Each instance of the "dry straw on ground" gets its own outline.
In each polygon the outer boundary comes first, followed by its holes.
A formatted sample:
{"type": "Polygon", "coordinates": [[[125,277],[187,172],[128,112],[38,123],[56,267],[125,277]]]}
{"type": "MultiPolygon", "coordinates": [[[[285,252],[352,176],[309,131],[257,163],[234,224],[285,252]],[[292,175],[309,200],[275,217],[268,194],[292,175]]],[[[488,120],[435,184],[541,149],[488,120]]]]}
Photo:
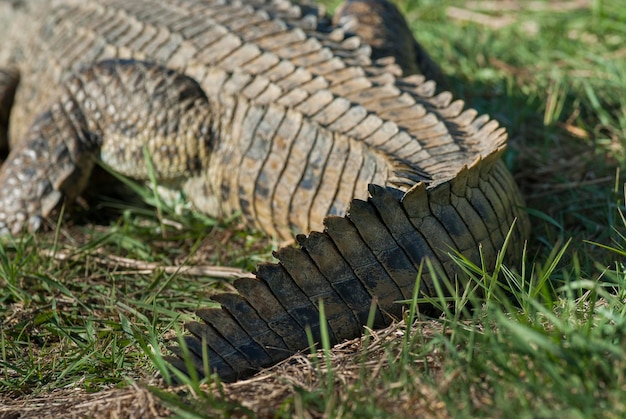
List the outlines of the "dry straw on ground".
{"type": "MultiPolygon", "coordinates": [[[[352,391],[351,400],[355,400],[354,392],[361,392],[357,399],[374,400],[377,407],[395,417],[405,416],[414,417],[445,418],[449,416],[445,405],[440,396],[445,392],[448,381],[442,378],[438,389],[421,382],[420,371],[424,371],[424,364],[415,363],[414,385],[423,387],[420,391],[403,390],[401,381],[395,384],[387,379],[381,381],[382,385],[376,385],[378,375],[383,373],[389,362],[399,357],[406,326],[401,322],[382,330],[369,332],[365,337],[347,341],[332,348],[329,358],[331,363],[333,391],[328,395],[328,375],[322,350],[315,356],[299,354],[270,369],[264,371],[251,378],[230,384],[223,384],[220,390],[216,384],[204,386],[204,391],[240,407],[234,410],[236,416],[248,416],[273,417],[286,402],[291,404],[291,409],[300,417],[323,417],[325,413],[305,408],[299,395],[300,389],[310,392],[319,391],[319,397],[329,397],[337,405],[341,405],[352,391]],[[363,373],[366,377],[368,386],[363,384],[363,373]]],[[[0,395],[0,418],[92,417],[97,418],[156,418],[170,416],[173,412],[154,394],[150,391],[149,386],[157,387],[171,393],[184,394],[190,404],[200,406],[199,398],[186,388],[167,388],[161,380],[152,379],[142,383],[133,383],[125,388],[112,388],[93,393],[85,391],[78,382],[75,388],[58,389],[44,395],[34,396],[29,395],[12,398],[0,395]]],[[[410,333],[418,333],[426,340],[441,329],[435,321],[415,324],[410,333]]],[[[428,368],[431,374],[439,372],[437,353],[428,357],[428,368]]],[[[207,413],[211,414],[211,407],[206,404],[207,413]]]]}

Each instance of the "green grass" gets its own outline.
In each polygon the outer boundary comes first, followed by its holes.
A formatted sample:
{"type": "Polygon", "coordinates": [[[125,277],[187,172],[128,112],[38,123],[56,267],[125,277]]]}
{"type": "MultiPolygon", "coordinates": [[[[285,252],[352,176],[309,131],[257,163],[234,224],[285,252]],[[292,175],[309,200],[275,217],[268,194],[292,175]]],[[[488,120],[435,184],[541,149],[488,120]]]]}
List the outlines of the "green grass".
{"type": "MultiPolygon", "coordinates": [[[[452,255],[468,274],[469,291],[451,300],[435,299],[429,303],[439,304],[446,315],[436,319],[425,318],[412,309],[405,322],[381,334],[366,334],[361,351],[323,349],[320,358],[298,373],[295,385],[282,376],[243,388],[189,380],[183,389],[171,392],[154,374],[167,373],[160,355],[195,309],[207,305],[211,294],[230,287],[225,281],[150,268],[139,274],[140,263],[226,265],[252,269],[257,262],[268,259],[275,244],[239,227],[236,219],[220,223],[185,210],[182,214],[155,200],[158,211],[108,202],[121,214],[105,227],[59,226],[55,234],[2,240],[0,254],[0,417],[7,406],[73,388],[96,395],[113,387],[128,388],[131,382],[147,383],[165,406],[185,417],[247,414],[251,393],[267,397],[266,403],[278,416],[408,416],[623,417],[626,413],[626,265],[626,232],[623,170],[626,164],[626,14],[619,0],[590,1],[590,7],[571,11],[545,10],[481,11],[492,18],[513,17],[512,24],[495,30],[446,16],[446,6],[464,7],[465,1],[404,1],[400,4],[419,40],[449,76],[451,89],[473,107],[498,119],[509,130],[510,146],[505,158],[524,192],[534,225],[523,266],[473,266],[460,255],[452,255]],[[133,269],[98,259],[106,253],[138,261],[133,269]],[[276,397],[269,390],[286,389],[276,397]],[[54,255],[67,254],[72,257],[63,260],[54,255]]],[[[262,400],[253,407],[263,415],[262,400]]]]}

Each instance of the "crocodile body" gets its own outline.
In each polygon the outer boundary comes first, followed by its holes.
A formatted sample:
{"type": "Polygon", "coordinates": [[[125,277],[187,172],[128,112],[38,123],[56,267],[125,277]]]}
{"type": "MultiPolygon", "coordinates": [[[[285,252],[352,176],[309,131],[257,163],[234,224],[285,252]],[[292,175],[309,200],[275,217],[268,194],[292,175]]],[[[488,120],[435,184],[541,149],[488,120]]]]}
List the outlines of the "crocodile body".
{"type": "MultiPolygon", "coordinates": [[[[145,180],[149,176],[145,155],[147,150],[159,183],[174,193],[183,193],[198,210],[218,217],[241,212],[252,226],[274,236],[289,239],[296,231],[299,248],[283,248],[276,253],[279,263],[260,265],[255,279],[240,279],[234,283],[239,293],[216,296],[223,308],[198,311],[201,322],[188,323],[187,343],[200,370],[204,351],[209,355],[211,368],[230,381],[279,361],[308,346],[305,330],[309,327],[319,340],[319,301],[323,299],[332,343],[358,336],[375,301],[375,326],[383,326],[401,317],[402,305],[395,302],[411,298],[420,264],[427,259],[453,281],[464,273],[447,255],[457,249],[475,263],[493,264],[515,219],[510,254],[519,256],[528,225],[519,191],[499,157],[506,145],[506,133],[497,123],[456,101],[446,92],[435,95],[435,83],[413,73],[416,60],[430,63],[407,30],[412,53],[405,57],[406,48],[393,50],[389,32],[371,31],[370,46],[345,32],[354,24],[352,8],[368,2],[348,2],[334,24],[314,6],[298,6],[285,1],[141,0],[64,1],[54,1],[35,20],[39,27],[32,41],[15,54],[24,58],[9,138],[18,140],[0,171],[0,228],[16,234],[25,228],[35,229],[63,203],[81,194],[97,159],[124,175],[145,180]],[[389,42],[375,43],[382,35],[389,42]]],[[[420,293],[435,295],[432,277],[422,275],[420,293]]],[[[398,12],[386,2],[369,1],[374,10],[383,3],[382,17],[398,12]]],[[[174,356],[170,362],[184,370],[183,362],[174,356]]],[[[0,92],[12,90],[0,77],[0,92]]]]}

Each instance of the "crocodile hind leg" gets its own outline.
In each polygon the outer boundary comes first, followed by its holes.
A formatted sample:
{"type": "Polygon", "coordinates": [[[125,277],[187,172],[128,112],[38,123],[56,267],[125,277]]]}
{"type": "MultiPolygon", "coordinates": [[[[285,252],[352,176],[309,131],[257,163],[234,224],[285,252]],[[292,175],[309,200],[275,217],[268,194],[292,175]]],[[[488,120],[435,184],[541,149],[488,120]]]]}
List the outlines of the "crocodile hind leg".
{"type": "Polygon", "coordinates": [[[10,68],[0,68],[0,162],[2,162],[7,156],[9,149],[9,141],[8,134],[10,114],[19,80],[19,73],[16,69],[10,68]]]}
{"type": "Polygon", "coordinates": [[[24,139],[10,153],[6,162],[0,169],[0,230],[17,234],[25,228],[37,230],[45,217],[49,217],[61,203],[75,199],[87,185],[97,159],[101,160],[120,174],[147,180],[150,173],[143,154],[147,151],[154,163],[157,180],[171,183],[188,176],[200,169],[193,164],[203,161],[210,142],[209,115],[210,111],[206,95],[195,81],[176,72],[152,64],[127,60],[108,60],[96,64],[77,73],[62,84],[58,97],[48,109],[37,117],[24,139]]]}

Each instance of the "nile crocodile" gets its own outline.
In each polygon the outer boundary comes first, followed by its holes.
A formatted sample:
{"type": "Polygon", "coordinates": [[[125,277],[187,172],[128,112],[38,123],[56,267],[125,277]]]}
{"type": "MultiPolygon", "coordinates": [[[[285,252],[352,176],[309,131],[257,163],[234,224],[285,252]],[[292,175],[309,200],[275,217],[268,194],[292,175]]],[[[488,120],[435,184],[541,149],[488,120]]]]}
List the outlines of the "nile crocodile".
{"type": "MultiPolygon", "coordinates": [[[[215,296],[222,308],[199,310],[200,322],[188,322],[185,340],[198,370],[202,369],[202,353],[208,354],[211,368],[226,380],[233,380],[273,364],[309,346],[306,329],[319,341],[319,303],[323,300],[331,343],[358,336],[372,311],[376,328],[402,317],[403,305],[396,302],[411,298],[421,264],[426,260],[453,281],[464,275],[449,255],[456,250],[475,263],[491,266],[510,231],[509,255],[518,256],[529,228],[519,191],[500,158],[506,144],[506,131],[487,116],[479,116],[448,92],[436,93],[436,84],[414,73],[420,65],[437,78],[437,69],[413,38],[401,14],[386,0],[347,1],[333,22],[314,4],[295,5],[285,0],[63,0],[37,5],[32,40],[15,48],[13,65],[20,68],[22,82],[15,99],[9,138],[18,139],[0,171],[0,228],[13,234],[36,229],[64,203],[73,200],[85,189],[97,161],[133,178],[148,180],[147,153],[162,188],[187,197],[198,211],[220,217],[240,212],[252,227],[279,238],[296,237],[298,247],[285,247],[274,253],[279,262],[259,265],[255,278],[241,278],[234,283],[238,293],[215,296]]],[[[0,78],[0,119],[5,131],[18,73],[7,69],[0,78]]],[[[428,272],[423,271],[419,293],[433,296],[437,288],[428,272]]],[[[176,356],[169,360],[184,371],[186,365],[176,356]]]]}

